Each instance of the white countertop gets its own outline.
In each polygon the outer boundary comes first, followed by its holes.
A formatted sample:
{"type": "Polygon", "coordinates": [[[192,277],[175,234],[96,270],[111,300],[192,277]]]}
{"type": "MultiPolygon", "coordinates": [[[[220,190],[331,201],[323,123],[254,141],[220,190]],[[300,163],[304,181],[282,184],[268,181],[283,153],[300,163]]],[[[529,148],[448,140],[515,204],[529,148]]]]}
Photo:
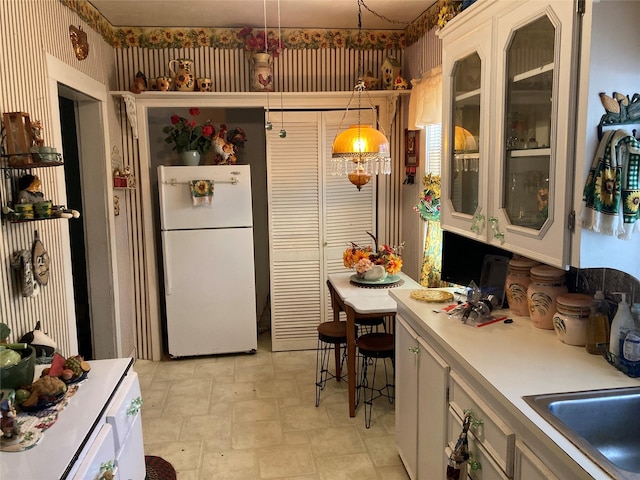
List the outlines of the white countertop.
{"type": "Polygon", "coordinates": [[[329,274],[328,277],[336,291],[345,304],[351,306],[357,313],[382,313],[395,312],[397,308],[396,301],[389,294],[390,291],[394,290],[407,289],[412,290],[422,288],[418,283],[402,272],[397,273],[403,284],[382,288],[374,285],[373,288],[362,286],[353,285],[350,280],[355,273],[352,271],[344,272],[329,274]]]}
{"type": "Polygon", "coordinates": [[[57,420],[48,430],[44,431],[41,439],[33,448],[20,452],[0,452],[0,476],[1,480],[16,479],[43,480],[65,478],[90,436],[95,433],[95,427],[99,426],[107,404],[133,362],[130,358],[90,361],[91,369],[86,380],[81,384],[77,391],[69,400],[69,404],[60,412],[57,420]]]}
{"type": "Polygon", "coordinates": [[[503,395],[507,402],[538,428],[595,478],[603,478],[604,472],[566,438],[531,408],[521,397],[529,395],[640,386],[640,379],[629,377],[608,364],[602,356],[588,354],[584,347],[570,346],[557,339],[554,331],[535,328],[528,317],[516,316],[507,311],[494,312],[495,316],[505,314],[515,321],[509,325],[499,322],[479,328],[462,324],[458,319],[450,319],[447,313],[434,313],[434,309],[441,308],[443,304],[425,303],[410,298],[410,290],[391,289],[390,294],[397,302],[399,315],[413,317],[412,325],[420,335],[434,341],[441,348],[475,374],[482,383],[491,386],[503,395]]]}

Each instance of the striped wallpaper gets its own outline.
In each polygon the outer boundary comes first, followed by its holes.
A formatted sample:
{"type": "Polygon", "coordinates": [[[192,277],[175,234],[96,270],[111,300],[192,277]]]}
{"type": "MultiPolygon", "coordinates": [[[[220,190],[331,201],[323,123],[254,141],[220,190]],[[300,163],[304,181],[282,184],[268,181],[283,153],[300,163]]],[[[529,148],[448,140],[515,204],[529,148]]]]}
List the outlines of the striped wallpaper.
{"type": "MultiPolygon", "coordinates": [[[[128,90],[137,71],[141,71],[149,78],[168,73],[168,61],[175,58],[193,59],[196,75],[212,77],[215,92],[248,92],[249,65],[243,50],[203,48],[180,49],[112,48],[77,15],[57,0],[40,0],[36,2],[18,2],[11,0],[0,0],[0,60],[3,72],[0,87],[0,106],[3,111],[24,111],[43,122],[46,139],[58,138],[59,134],[52,131],[50,96],[48,89],[45,53],[49,54],[104,85],[110,90],[128,90]],[[79,62],[73,54],[68,35],[68,25],[80,26],[87,32],[90,46],[89,59],[79,62]]],[[[76,347],[73,323],[73,307],[67,300],[72,289],[71,274],[58,259],[69,258],[69,246],[65,241],[66,221],[44,221],[22,224],[3,224],[0,228],[0,255],[3,265],[0,269],[0,320],[9,324],[17,337],[30,329],[40,319],[45,330],[58,340],[63,353],[71,354],[76,347]],[[18,276],[9,266],[9,258],[14,251],[30,247],[36,227],[52,259],[50,284],[35,298],[23,299],[20,294],[18,276]]],[[[351,91],[357,75],[355,67],[361,59],[364,71],[379,77],[382,63],[389,54],[405,65],[403,75],[408,79],[439,63],[439,44],[433,44],[429,33],[427,43],[420,40],[404,50],[372,50],[361,53],[347,49],[286,50],[274,61],[275,90],[290,92],[351,91]]],[[[133,277],[124,283],[131,286],[131,298],[135,329],[136,354],[140,358],[156,359],[160,349],[150,327],[158,319],[150,318],[147,291],[151,279],[145,277],[145,263],[156,260],[145,257],[144,242],[143,213],[138,191],[118,192],[124,202],[129,250],[117,254],[128,256],[132,270],[119,274],[133,277]]],[[[109,127],[113,143],[122,153],[125,165],[129,165],[135,174],[139,168],[137,141],[132,135],[123,104],[114,101],[115,114],[109,127]]],[[[43,179],[43,191],[58,204],[64,204],[62,169],[42,169],[37,174],[43,179]]],[[[393,213],[388,219],[387,231],[396,233],[388,241],[397,242],[402,238],[400,214],[393,213]]],[[[384,201],[392,213],[402,202],[402,189],[396,185],[384,201]]],[[[397,155],[401,156],[402,122],[396,122],[390,135],[394,140],[397,155]]],[[[8,195],[4,181],[0,189],[3,200],[8,195]]],[[[402,167],[398,166],[394,176],[402,180],[402,167]]],[[[404,118],[406,109],[401,106],[397,118],[404,118]]]]}

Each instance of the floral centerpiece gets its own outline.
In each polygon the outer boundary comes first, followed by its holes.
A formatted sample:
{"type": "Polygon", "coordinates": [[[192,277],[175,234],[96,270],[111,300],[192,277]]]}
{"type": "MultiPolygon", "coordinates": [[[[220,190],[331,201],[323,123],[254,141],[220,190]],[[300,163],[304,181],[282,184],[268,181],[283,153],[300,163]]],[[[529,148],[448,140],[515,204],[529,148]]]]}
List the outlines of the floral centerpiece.
{"type": "Polygon", "coordinates": [[[377,266],[382,266],[387,274],[393,275],[401,271],[402,265],[402,261],[399,252],[403,245],[396,247],[392,247],[386,244],[378,246],[376,237],[368,231],[367,233],[372,237],[374,246],[369,246],[363,247],[351,242],[350,245],[343,254],[343,263],[346,268],[355,269],[359,277],[364,277],[365,273],[377,266]]]}
{"type": "Polygon", "coordinates": [[[197,124],[195,118],[201,114],[199,108],[189,108],[189,114],[192,119],[187,119],[178,115],[172,115],[170,120],[171,125],[164,127],[162,131],[168,135],[165,139],[166,144],[174,144],[173,149],[180,153],[187,151],[197,151],[202,154],[207,153],[211,147],[212,142],[212,138],[215,133],[215,128],[209,119],[202,124],[197,124]]]}
{"type": "Polygon", "coordinates": [[[423,220],[440,220],[440,201],[441,191],[440,187],[441,179],[439,175],[433,175],[430,173],[424,176],[423,181],[424,189],[418,203],[413,210],[419,213],[423,220]]]}
{"type": "Polygon", "coordinates": [[[244,49],[248,54],[261,53],[268,53],[275,57],[277,57],[284,46],[281,40],[277,38],[270,30],[266,35],[264,30],[259,30],[256,34],[251,27],[244,27],[237,35],[244,43],[244,49]]]}

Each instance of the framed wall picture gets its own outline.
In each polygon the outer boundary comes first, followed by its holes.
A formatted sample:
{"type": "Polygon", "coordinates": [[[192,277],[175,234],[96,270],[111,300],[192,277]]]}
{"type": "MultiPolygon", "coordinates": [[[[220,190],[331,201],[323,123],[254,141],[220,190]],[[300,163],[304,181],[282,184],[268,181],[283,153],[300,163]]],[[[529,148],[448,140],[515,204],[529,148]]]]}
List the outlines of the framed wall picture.
{"type": "Polygon", "coordinates": [[[420,130],[413,130],[405,129],[405,166],[413,167],[417,167],[419,164],[419,140],[420,130]]]}

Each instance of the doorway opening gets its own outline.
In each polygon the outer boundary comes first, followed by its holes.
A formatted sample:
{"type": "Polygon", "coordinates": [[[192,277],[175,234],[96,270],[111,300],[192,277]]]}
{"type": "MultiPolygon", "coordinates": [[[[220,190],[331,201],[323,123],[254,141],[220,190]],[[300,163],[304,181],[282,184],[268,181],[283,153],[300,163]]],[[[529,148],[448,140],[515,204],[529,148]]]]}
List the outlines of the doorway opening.
{"type": "MultiPolygon", "coordinates": [[[[78,353],[88,360],[93,358],[93,349],[87,268],[84,226],[84,215],[79,218],[68,222],[71,250],[72,271],[78,347],[78,353]]],[[[68,204],[80,212],[84,212],[78,141],[78,132],[76,120],[76,102],[72,99],[59,95],[59,105],[63,150],[65,154],[65,180],[68,204]]]]}

